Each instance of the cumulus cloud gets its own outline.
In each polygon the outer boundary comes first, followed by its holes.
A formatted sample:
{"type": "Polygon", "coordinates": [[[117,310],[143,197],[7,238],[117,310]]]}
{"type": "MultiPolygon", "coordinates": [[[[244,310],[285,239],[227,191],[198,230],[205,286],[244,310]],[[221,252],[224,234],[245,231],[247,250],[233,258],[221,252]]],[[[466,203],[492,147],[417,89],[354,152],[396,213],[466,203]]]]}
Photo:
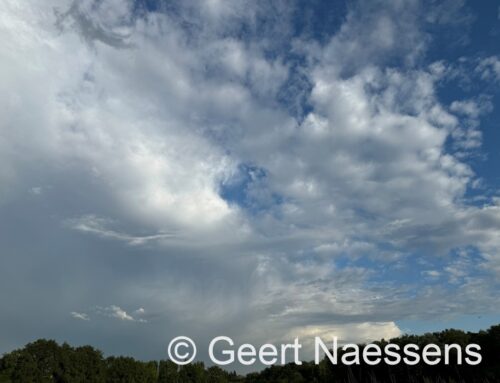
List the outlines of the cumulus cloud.
{"type": "MultiPolygon", "coordinates": [[[[490,311],[498,302],[496,279],[500,273],[499,242],[500,217],[498,200],[484,194],[484,205],[472,204],[467,192],[480,181],[468,159],[482,147],[481,118],[492,110],[492,100],[483,95],[441,102],[438,88],[455,76],[451,65],[443,61],[422,65],[425,53],[432,41],[424,25],[450,23],[438,9],[427,19],[419,1],[391,1],[351,4],[339,29],[322,43],[291,35],[290,11],[279,2],[174,2],[157,10],[138,9],[128,0],[20,2],[7,0],[0,3],[0,81],[6,90],[0,97],[4,112],[0,121],[0,189],[1,225],[10,220],[15,237],[4,250],[10,263],[39,265],[55,276],[49,281],[34,278],[29,268],[21,267],[34,289],[60,295],[59,306],[96,307],[94,314],[105,319],[149,323],[128,338],[164,350],[164,339],[156,335],[198,335],[202,341],[223,330],[242,339],[289,341],[291,336],[338,333],[348,341],[364,341],[399,335],[397,320],[490,311]],[[26,190],[38,197],[22,201],[26,190]]],[[[482,59],[473,75],[484,80],[495,79],[496,57],[482,59]]],[[[120,328],[101,320],[102,331],[121,341],[120,328]]],[[[72,311],[71,317],[87,321],[89,315],[72,311]]],[[[31,291],[17,287],[20,293],[31,297],[31,291]]],[[[105,346],[120,350],[117,340],[105,346]]]]}
{"type": "Polygon", "coordinates": [[[375,333],[382,339],[391,339],[403,334],[395,323],[374,323],[366,322],[361,324],[341,325],[332,327],[330,326],[308,326],[290,330],[288,336],[291,340],[295,336],[299,336],[299,338],[305,340],[303,344],[305,353],[312,359],[314,354],[314,341],[315,337],[321,338],[325,344],[331,344],[333,337],[337,337],[338,343],[340,345],[351,343],[363,343],[375,333]]]}

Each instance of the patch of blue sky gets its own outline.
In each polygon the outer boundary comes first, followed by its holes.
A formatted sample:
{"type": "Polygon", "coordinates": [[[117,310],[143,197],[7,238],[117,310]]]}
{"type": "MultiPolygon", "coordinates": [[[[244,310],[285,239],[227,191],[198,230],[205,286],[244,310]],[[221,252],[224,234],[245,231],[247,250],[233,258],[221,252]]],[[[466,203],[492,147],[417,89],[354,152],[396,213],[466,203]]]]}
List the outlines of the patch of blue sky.
{"type": "MultiPolygon", "coordinates": [[[[450,105],[453,101],[469,100],[484,101],[488,100],[493,107],[490,111],[482,115],[479,129],[482,135],[482,147],[474,152],[467,161],[477,176],[483,179],[482,189],[469,188],[466,195],[472,199],[468,202],[474,203],[474,198],[482,195],[495,194],[500,188],[500,151],[497,146],[500,139],[500,110],[495,107],[500,102],[500,85],[493,80],[484,80],[476,70],[479,60],[500,54],[500,21],[498,13],[499,4],[495,1],[474,2],[469,0],[466,8],[461,11],[454,26],[450,29],[448,25],[446,29],[438,24],[433,27],[432,40],[426,55],[426,62],[443,61],[452,67],[455,77],[444,81],[438,89],[438,97],[444,105],[450,105]]],[[[481,204],[486,201],[476,200],[475,203],[481,204]]]]}
{"type": "Polygon", "coordinates": [[[288,66],[288,76],[286,80],[279,89],[277,96],[278,103],[294,117],[300,124],[306,116],[313,111],[313,108],[309,101],[309,95],[312,89],[312,84],[308,76],[304,70],[307,64],[305,56],[291,52],[286,59],[286,63],[288,66]]]}
{"type": "MultiPolygon", "coordinates": [[[[467,1],[465,6],[461,9],[457,9],[455,13],[450,13],[448,8],[443,10],[443,15],[455,20],[442,20],[447,23],[445,27],[439,22],[434,22],[432,29],[428,31],[432,34],[432,43],[427,52],[426,56],[428,60],[433,61],[444,59],[454,61],[464,57],[486,56],[493,54],[498,54],[499,50],[498,40],[500,37],[500,20],[498,17],[498,9],[499,3],[496,1],[467,1]]],[[[457,4],[464,3],[456,1],[457,4]]]]}
{"type": "Polygon", "coordinates": [[[347,2],[343,1],[307,0],[297,0],[296,5],[294,23],[294,31],[296,36],[302,36],[303,38],[310,39],[322,44],[327,43],[331,38],[340,28],[346,17],[348,7],[347,2]]]}
{"type": "MultiPolygon", "coordinates": [[[[500,110],[494,106],[500,104],[500,86],[481,79],[479,74],[474,72],[479,60],[473,60],[464,62],[455,67],[461,74],[459,78],[445,80],[437,86],[437,96],[444,106],[449,108],[454,101],[472,101],[485,108],[479,120],[470,119],[469,124],[480,124],[477,128],[481,135],[481,141],[480,146],[462,153],[466,156],[465,161],[472,169],[476,178],[480,178],[481,182],[477,186],[468,188],[465,196],[469,203],[481,205],[488,201],[474,198],[481,196],[495,195],[500,189],[500,174],[498,170],[500,166],[500,150],[498,150],[498,143],[500,139],[500,110]]],[[[461,149],[456,146],[456,142],[450,137],[446,144],[445,148],[448,152],[457,154],[461,149]]],[[[467,123],[466,118],[460,114],[462,124],[467,123]]]]}
{"type": "Polygon", "coordinates": [[[403,333],[420,335],[426,333],[437,332],[453,328],[465,331],[476,332],[480,330],[485,330],[494,325],[497,325],[500,319],[500,314],[493,314],[475,313],[477,314],[456,315],[439,318],[425,319],[407,319],[395,321],[396,323],[403,333]]]}
{"type": "Polygon", "coordinates": [[[370,270],[368,281],[378,286],[382,284],[391,284],[395,286],[406,286],[409,292],[414,291],[416,296],[421,286],[438,286],[442,289],[452,290],[474,278],[486,279],[489,275],[487,270],[483,267],[484,260],[479,250],[471,246],[452,250],[449,254],[439,257],[431,256],[422,251],[404,254],[399,254],[395,257],[389,256],[393,250],[390,246],[383,245],[374,252],[363,254],[340,254],[334,261],[336,268],[340,269],[352,267],[370,270]],[[384,253],[388,255],[387,259],[382,258],[384,253]]]}
{"type": "Polygon", "coordinates": [[[272,207],[283,203],[283,197],[275,193],[270,192],[266,194],[265,182],[266,184],[267,170],[253,165],[245,164],[239,164],[237,174],[227,181],[220,184],[220,189],[219,193],[221,197],[229,203],[237,205],[251,214],[256,214],[263,211],[272,209],[272,207]],[[259,185],[259,192],[262,193],[258,196],[251,192],[252,183],[259,185]]]}

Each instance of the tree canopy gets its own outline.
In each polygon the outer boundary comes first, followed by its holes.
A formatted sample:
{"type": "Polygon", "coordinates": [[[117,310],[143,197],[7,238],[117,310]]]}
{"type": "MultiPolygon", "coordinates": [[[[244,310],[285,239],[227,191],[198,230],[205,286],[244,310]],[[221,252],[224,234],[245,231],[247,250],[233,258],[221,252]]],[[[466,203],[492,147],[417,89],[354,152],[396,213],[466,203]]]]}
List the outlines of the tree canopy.
{"type": "MultiPolygon", "coordinates": [[[[424,345],[431,343],[439,345],[442,349],[446,344],[466,345],[474,342],[481,346],[482,362],[476,366],[439,363],[433,366],[420,363],[414,366],[402,364],[391,366],[383,363],[373,366],[362,364],[354,366],[333,365],[326,359],[322,360],[318,366],[311,362],[298,365],[272,366],[261,371],[242,376],[235,373],[226,371],[217,366],[207,367],[201,362],[195,362],[181,367],[169,360],[143,362],[129,357],[104,357],[102,352],[90,346],[73,347],[65,343],[60,345],[53,340],[41,339],[28,344],[22,348],[3,355],[0,361],[0,383],[168,383],[224,383],[233,382],[256,383],[278,383],[385,382],[493,382],[500,381],[500,325],[496,325],[487,330],[475,333],[452,329],[421,335],[405,335],[388,341],[403,346],[409,343],[424,345]]],[[[385,339],[376,343],[382,345],[386,343],[385,339]]]]}

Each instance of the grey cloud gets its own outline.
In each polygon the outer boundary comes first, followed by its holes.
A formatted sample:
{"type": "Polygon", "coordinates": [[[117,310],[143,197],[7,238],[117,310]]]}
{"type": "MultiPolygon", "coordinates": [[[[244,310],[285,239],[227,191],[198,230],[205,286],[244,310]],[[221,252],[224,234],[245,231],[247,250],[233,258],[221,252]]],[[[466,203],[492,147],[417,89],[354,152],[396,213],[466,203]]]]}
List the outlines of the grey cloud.
{"type": "MultiPolygon", "coordinates": [[[[417,2],[381,2],[364,10],[360,4],[352,8],[339,32],[324,46],[301,40],[307,58],[301,70],[307,84],[307,114],[298,118],[276,99],[290,80],[290,66],[284,57],[269,57],[257,30],[244,37],[231,35],[243,18],[249,26],[269,8],[262,4],[213,2],[209,13],[200,12],[198,2],[178,4],[182,17],[170,8],[144,17],[131,14],[130,1],[100,1],[101,7],[58,1],[46,5],[33,1],[17,5],[7,0],[0,7],[0,78],[7,91],[0,98],[5,109],[0,128],[0,235],[2,246],[0,297],[6,308],[0,324],[6,331],[4,350],[41,336],[97,345],[109,353],[134,353],[143,358],[163,357],[166,340],[182,333],[206,342],[215,332],[255,340],[284,339],[291,334],[360,331],[364,339],[400,332],[394,321],[415,317],[425,318],[491,310],[497,302],[499,212],[495,199],[480,207],[467,204],[466,189],[477,180],[466,160],[444,145],[464,123],[461,113],[471,105],[457,104],[449,109],[438,101],[435,85],[447,70],[417,67],[418,58],[428,42],[421,31],[417,2]],[[241,168],[261,169],[262,176],[250,178],[241,192],[249,204],[224,200],[221,188],[241,179],[241,168]],[[441,275],[432,281],[405,282],[398,273],[413,267],[414,257],[428,260],[421,270],[437,270],[441,275]],[[458,261],[449,252],[470,246],[480,250],[475,266],[469,253],[458,261]],[[384,60],[393,54],[409,65],[387,69],[384,60]],[[60,9],[62,32],[51,12],[52,6],[60,9]],[[40,322],[32,322],[32,311],[40,312],[40,322]],[[385,268],[384,280],[376,277],[385,268]]],[[[272,38],[289,38],[289,31],[272,31],[272,38]]]]}
{"type": "Polygon", "coordinates": [[[127,39],[131,36],[127,31],[131,22],[128,17],[131,13],[130,2],[115,2],[115,5],[121,5],[121,7],[109,7],[109,4],[105,2],[99,3],[92,1],[83,1],[81,2],[73,2],[69,9],[63,13],[56,8],[54,10],[56,18],[56,25],[62,32],[66,28],[68,24],[73,24],[80,34],[87,42],[92,43],[98,41],[116,48],[122,48],[131,47],[127,39]],[[108,4],[108,9],[105,8],[108,4]]]}

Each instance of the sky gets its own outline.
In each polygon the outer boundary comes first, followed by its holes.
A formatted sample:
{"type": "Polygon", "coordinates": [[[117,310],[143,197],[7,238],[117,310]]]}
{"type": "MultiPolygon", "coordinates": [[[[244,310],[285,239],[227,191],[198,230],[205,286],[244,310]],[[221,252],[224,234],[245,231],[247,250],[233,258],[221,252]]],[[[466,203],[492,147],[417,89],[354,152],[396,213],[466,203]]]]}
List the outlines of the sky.
{"type": "Polygon", "coordinates": [[[476,331],[500,322],[500,43],[500,4],[496,1],[425,0],[348,1],[144,0],[2,0],[0,12],[0,354],[41,337],[77,345],[90,344],[110,355],[129,355],[143,359],[165,359],[167,342],[179,334],[194,338],[202,351],[214,336],[229,335],[238,343],[291,342],[295,338],[337,335],[343,342],[361,342],[453,327],[476,331]]]}

